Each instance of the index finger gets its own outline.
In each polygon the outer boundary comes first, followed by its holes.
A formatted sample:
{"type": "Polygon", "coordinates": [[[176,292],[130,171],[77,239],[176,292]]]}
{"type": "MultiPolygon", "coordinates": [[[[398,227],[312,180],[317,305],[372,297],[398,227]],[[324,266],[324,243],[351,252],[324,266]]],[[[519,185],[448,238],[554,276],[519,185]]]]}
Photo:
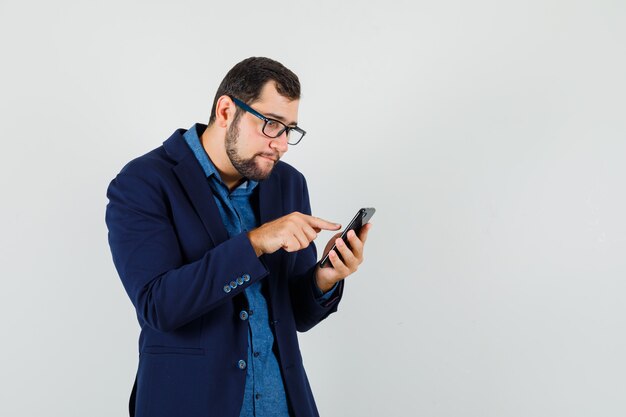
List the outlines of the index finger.
{"type": "Polygon", "coordinates": [[[306,219],[310,226],[314,228],[318,228],[322,230],[338,230],[341,228],[341,224],[336,223],[325,220],[317,217],[311,216],[306,216],[306,219]]]}

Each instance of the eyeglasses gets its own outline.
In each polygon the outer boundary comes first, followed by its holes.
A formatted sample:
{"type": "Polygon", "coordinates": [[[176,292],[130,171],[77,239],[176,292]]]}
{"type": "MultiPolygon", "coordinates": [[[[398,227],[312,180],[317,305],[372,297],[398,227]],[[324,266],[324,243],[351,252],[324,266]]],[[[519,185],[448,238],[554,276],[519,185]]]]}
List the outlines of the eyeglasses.
{"type": "Polygon", "coordinates": [[[265,116],[255,110],[240,100],[234,97],[230,97],[238,107],[264,121],[262,132],[265,135],[270,138],[277,138],[286,132],[288,144],[295,145],[299,143],[307,132],[296,126],[288,126],[277,120],[265,116]]]}

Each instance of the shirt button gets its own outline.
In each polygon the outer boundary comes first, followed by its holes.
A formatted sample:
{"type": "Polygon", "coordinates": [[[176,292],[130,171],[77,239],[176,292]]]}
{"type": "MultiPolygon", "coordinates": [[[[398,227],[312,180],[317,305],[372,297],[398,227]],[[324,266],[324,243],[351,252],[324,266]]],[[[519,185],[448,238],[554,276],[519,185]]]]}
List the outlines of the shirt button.
{"type": "Polygon", "coordinates": [[[243,370],[246,369],[247,365],[245,361],[244,360],[240,360],[239,359],[238,364],[239,369],[243,370]]]}
{"type": "Polygon", "coordinates": [[[259,393],[258,392],[255,396],[255,397],[258,401],[261,397],[261,394],[259,393]]]}
{"type": "Polygon", "coordinates": [[[230,283],[230,287],[233,289],[234,289],[238,286],[236,282],[235,281],[231,281],[230,283]]]}
{"type": "Polygon", "coordinates": [[[254,357],[259,357],[260,353],[258,352],[254,352],[254,357]]]}
{"type": "Polygon", "coordinates": [[[249,274],[245,274],[240,278],[244,278],[242,279],[246,282],[250,281],[250,276],[249,274]]]}
{"type": "Polygon", "coordinates": [[[236,280],[239,285],[242,285],[244,283],[244,279],[240,277],[238,278],[236,279],[238,280],[236,280]]]}
{"type": "Polygon", "coordinates": [[[227,285],[223,287],[224,292],[227,293],[231,292],[231,287],[228,285],[227,285]]]}
{"type": "Polygon", "coordinates": [[[249,316],[247,312],[244,310],[245,311],[241,311],[239,315],[240,319],[243,321],[247,320],[249,316]]]}

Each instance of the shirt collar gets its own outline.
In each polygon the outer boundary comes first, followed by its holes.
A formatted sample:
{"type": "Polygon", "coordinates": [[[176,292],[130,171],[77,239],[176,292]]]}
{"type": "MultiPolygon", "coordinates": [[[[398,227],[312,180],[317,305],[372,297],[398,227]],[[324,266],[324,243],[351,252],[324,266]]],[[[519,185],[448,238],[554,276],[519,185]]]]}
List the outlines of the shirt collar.
{"type": "MultiPolygon", "coordinates": [[[[185,132],[183,136],[202,168],[208,179],[213,175],[218,182],[223,183],[219,174],[215,166],[210,159],[201,143],[200,136],[208,126],[196,122],[190,129],[185,132]]],[[[255,188],[258,183],[259,182],[247,179],[232,192],[237,190],[250,192],[255,188]]]]}

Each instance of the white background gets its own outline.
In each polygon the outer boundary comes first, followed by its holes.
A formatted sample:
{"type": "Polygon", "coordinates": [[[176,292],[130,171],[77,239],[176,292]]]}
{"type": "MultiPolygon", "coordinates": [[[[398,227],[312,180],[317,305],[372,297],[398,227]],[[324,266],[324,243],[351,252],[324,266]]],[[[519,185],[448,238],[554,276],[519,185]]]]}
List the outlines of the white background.
{"type": "Polygon", "coordinates": [[[0,411],[1,416],[124,416],[136,366],[138,328],[132,308],[112,264],[104,221],[107,184],[127,161],[160,145],[175,129],[207,121],[215,89],[230,67],[252,55],[274,57],[298,73],[304,86],[299,120],[308,136],[284,158],[307,175],[315,215],[345,224],[360,206],[377,207],[364,265],[348,282],[339,313],[300,338],[306,366],[322,416],[438,416],[443,417],[626,416],[626,307],[624,303],[626,262],[626,117],[626,7],[624,1],[338,1],[176,2],[152,1],[0,1],[1,259],[0,319],[2,324],[0,411]]]}

